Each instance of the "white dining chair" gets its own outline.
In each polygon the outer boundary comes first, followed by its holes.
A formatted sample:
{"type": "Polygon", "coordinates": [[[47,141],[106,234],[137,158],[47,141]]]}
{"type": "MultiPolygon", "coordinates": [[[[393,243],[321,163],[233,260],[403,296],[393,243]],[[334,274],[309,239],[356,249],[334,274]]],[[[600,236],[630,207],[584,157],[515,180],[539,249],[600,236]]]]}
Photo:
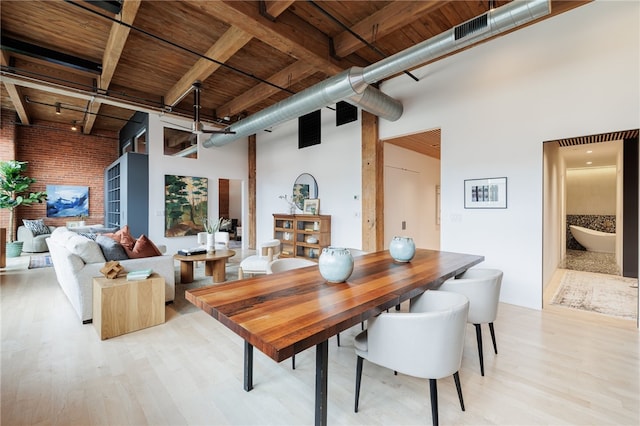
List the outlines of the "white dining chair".
{"type": "Polygon", "coordinates": [[[267,274],[271,274],[285,271],[293,269],[305,267],[310,266],[317,266],[317,262],[310,260],[302,258],[297,258],[279,258],[272,261],[267,265],[267,274]]]}
{"type": "MultiPolygon", "coordinates": [[[[309,266],[317,266],[317,262],[302,258],[280,258],[274,260],[270,262],[267,268],[267,274],[272,274],[309,266]]],[[[292,357],[292,369],[295,369],[295,353],[292,357]]],[[[339,334],[337,334],[338,346],[340,346],[339,334]]]]}
{"type": "Polygon", "coordinates": [[[355,399],[355,412],[358,412],[360,391],[364,358],[373,363],[410,376],[429,379],[433,425],[438,425],[437,379],[453,375],[462,411],[465,410],[458,371],[461,365],[465,337],[465,333],[469,302],[465,296],[455,293],[440,291],[428,291],[411,300],[409,313],[403,312],[383,313],[368,320],[367,330],[357,335],[355,339],[355,351],[357,355],[355,399]]]}
{"type": "Polygon", "coordinates": [[[495,321],[497,314],[503,272],[497,269],[471,268],[459,276],[445,281],[437,290],[459,293],[465,295],[469,299],[470,303],[468,322],[475,326],[481,374],[484,377],[484,363],[481,324],[488,323],[495,354],[498,354],[494,327],[493,322],[495,321]]]}
{"type": "Polygon", "coordinates": [[[253,275],[258,274],[266,274],[269,263],[280,256],[281,242],[277,239],[273,239],[264,242],[260,245],[260,249],[258,254],[247,257],[241,261],[238,270],[238,278],[243,279],[245,274],[249,274],[253,275]]]}

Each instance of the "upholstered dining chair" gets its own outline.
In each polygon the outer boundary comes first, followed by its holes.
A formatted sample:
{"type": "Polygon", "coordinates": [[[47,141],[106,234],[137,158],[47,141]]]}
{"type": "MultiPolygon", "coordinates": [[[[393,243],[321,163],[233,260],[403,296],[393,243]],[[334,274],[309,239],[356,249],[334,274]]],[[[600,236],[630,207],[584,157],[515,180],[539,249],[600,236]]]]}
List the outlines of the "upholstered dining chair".
{"type": "Polygon", "coordinates": [[[469,299],[470,303],[468,322],[475,326],[479,357],[481,375],[484,376],[484,366],[481,324],[488,323],[495,354],[498,354],[493,322],[495,321],[497,314],[503,272],[496,269],[472,268],[455,278],[451,278],[445,282],[437,289],[450,292],[456,292],[464,295],[469,299]]]}
{"type": "MultiPolygon", "coordinates": [[[[267,274],[271,274],[304,267],[311,266],[317,266],[316,262],[307,259],[301,258],[280,258],[274,260],[270,262],[267,268],[267,274]]],[[[292,357],[292,369],[295,369],[295,353],[292,357]]],[[[339,333],[337,336],[339,347],[339,333]]]]}
{"type": "Polygon", "coordinates": [[[465,333],[469,302],[465,296],[455,293],[440,291],[428,291],[411,300],[409,312],[391,313],[384,313],[368,320],[367,330],[357,335],[355,339],[355,351],[357,355],[355,399],[355,412],[358,412],[359,398],[363,365],[363,359],[400,373],[420,378],[429,378],[433,424],[438,425],[437,379],[453,375],[462,411],[465,411],[458,371],[461,365],[465,337],[465,333]]]}
{"type": "Polygon", "coordinates": [[[260,246],[259,253],[255,255],[249,256],[241,261],[238,270],[238,278],[243,279],[246,273],[254,275],[257,274],[266,274],[269,263],[279,256],[281,244],[280,240],[276,239],[264,241],[260,246]]]}
{"type": "Polygon", "coordinates": [[[302,258],[297,258],[279,258],[274,260],[267,265],[267,274],[271,274],[289,270],[299,268],[310,266],[317,266],[317,262],[310,260],[302,258]]]}

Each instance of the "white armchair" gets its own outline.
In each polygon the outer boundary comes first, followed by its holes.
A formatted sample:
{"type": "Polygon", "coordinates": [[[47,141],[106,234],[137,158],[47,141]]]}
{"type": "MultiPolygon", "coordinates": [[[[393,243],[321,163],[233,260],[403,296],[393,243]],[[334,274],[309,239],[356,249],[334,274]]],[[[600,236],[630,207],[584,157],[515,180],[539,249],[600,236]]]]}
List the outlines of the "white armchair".
{"type": "Polygon", "coordinates": [[[280,256],[281,242],[277,239],[273,239],[264,242],[260,245],[260,249],[258,254],[250,256],[242,260],[238,269],[238,279],[243,279],[245,274],[266,274],[269,263],[280,256]]]}
{"type": "Polygon", "coordinates": [[[484,376],[484,367],[481,324],[488,323],[492,339],[495,354],[497,354],[497,348],[494,328],[493,323],[496,319],[503,272],[496,269],[473,268],[468,270],[456,278],[453,278],[446,281],[437,289],[440,290],[459,293],[465,295],[469,299],[470,303],[468,322],[474,324],[475,328],[478,347],[481,375],[484,376]]]}
{"type": "Polygon", "coordinates": [[[363,364],[363,359],[401,373],[416,377],[429,379],[430,387],[433,425],[438,425],[437,380],[453,374],[462,411],[465,411],[458,371],[461,365],[469,303],[467,297],[455,293],[439,291],[428,291],[411,300],[410,313],[383,313],[378,316],[368,320],[367,330],[357,335],[355,339],[355,351],[357,355],[355,402],[355,412],[358,412],[359,397],[363,364]]]}

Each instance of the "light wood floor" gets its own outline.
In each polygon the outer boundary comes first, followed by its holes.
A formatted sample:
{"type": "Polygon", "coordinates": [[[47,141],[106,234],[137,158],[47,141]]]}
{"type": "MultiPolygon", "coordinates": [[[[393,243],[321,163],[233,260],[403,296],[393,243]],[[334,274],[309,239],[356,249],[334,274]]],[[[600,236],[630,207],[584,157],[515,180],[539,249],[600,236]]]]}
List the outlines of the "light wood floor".
{"type": "MultiPolygon", "coordinates": [[[[203,312],[180,315],[169,305],[165,324],[101,342],[92,325],[82,325],[55,280],[52,268],[0,272],[1,344],[1,425],[222,425],[311,424],[313,419],[315,359],[314,348],[297,355],[297,370],[292,370],[289,360],[278,364],[255,351],[254,390],[248,393],[242,390],[242,340],[203,312]]],[[[603,321],[601,316],[555,307],[538,311],[502,304],[496,324],[499,354],[494,356],[485,335],[485,377],[480,377],[474,331],[469,325],[460,375],[467,411],[460,411],[452,378],[439,380],[440,424],[559,425],[639,425],[639,334],[632,321],[603,321]]],[[[330,341],[328,424],[336,425],[398,425],[431,424],[428,382],[393,373],[365,362],[359,414],[353,412],[355,361],[352,340],[359,327],[341,333],[342,348],[330,341]]]]}

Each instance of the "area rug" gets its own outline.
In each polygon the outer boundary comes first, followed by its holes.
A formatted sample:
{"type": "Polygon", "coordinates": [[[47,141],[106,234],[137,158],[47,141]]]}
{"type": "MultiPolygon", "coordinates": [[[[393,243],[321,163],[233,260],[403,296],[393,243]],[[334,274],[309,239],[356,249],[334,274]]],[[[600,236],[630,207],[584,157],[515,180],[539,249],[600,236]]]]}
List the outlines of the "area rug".
{"type": "MultiPolygon", "coordinates": [[[[205,276],[204,265],[202,262],[196,262],[199,264],[194,269],[194,279],[193,283],[183,284],[179,282],[179,269],[176,269],[176,274],[175,297],[172,305],[174,310],[181,315],[188,314],[194,312],[198,312],[200,309],[185,299],[185,291],[201,287],[215,285],[210,276],[205,276]]],[[[237,280],[237,278],[239,263],[234,257],[227,263],[226,270],[226,282],[237,280]]]]}
{"type": "Polygon", "coordinates": [[[567,270],[562,277],[559,287],[551,303],[575,309],[595,312],[609,316],[627,319],[637,319],[638,280],[616,276],[567,270]]]}
{"type": "Polygon", "coordinates": [[[29,267],[27,268],[31,269],[47,267],[49,267],[53,266],[52,260],[50,255],[44,255],[42,256],[31,256],[30,258],[29,267]]]}

